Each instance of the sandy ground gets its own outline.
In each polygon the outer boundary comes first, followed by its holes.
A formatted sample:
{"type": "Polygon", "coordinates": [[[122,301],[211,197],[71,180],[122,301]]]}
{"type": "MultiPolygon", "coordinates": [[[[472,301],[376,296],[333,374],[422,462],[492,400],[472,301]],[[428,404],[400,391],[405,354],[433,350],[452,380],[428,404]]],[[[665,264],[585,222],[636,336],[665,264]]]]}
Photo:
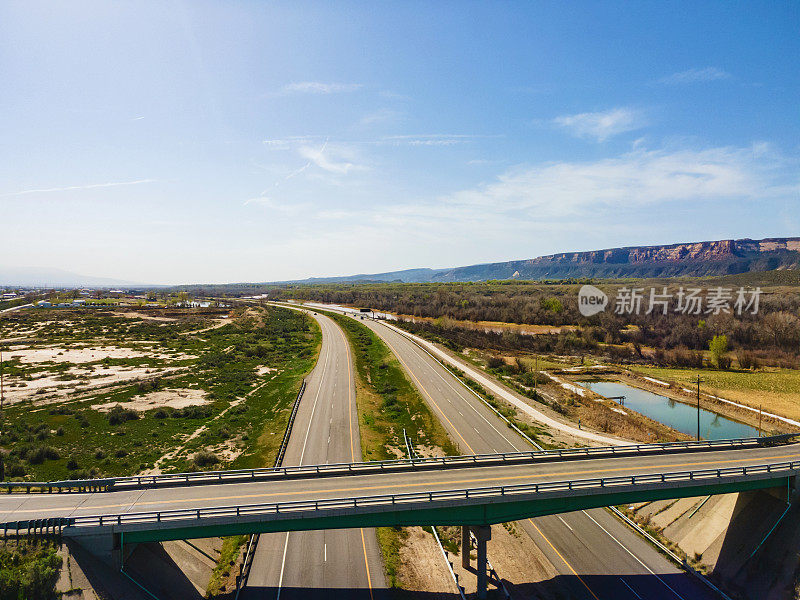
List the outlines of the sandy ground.
{"type": "Polygon", "coordinates": [[[92,367],[88,369],[72,368],[66,372],[74,378],[67,380],[62,379],[63,374],[46,374],[29,381],[8,377],[5,389],[5,401],[11,404],[27,400],[33,400],[35,405],[48,405],[73,397],[75,394],[105,387],[139,380],[165,376],[181,370],[181,366],[159,369],[147,367],[120,367],[92,367]]]}
{"type": "MultiPolygon", "coordinates": [[[[502,525],[492,526],[492,538],[487,544],[488,558],[514,599],[539,598],[536,583],[556,577],[558,572],[542,555],[531,539],[512,524],[511,533],[502,525]]],[[[403,567],[400,577],[401,586],[406,590],[441,594],[443,598],[451,599],[456,590],[443,556],[432,535],[417,527],[410,527],[409,535],[401,549],[401,560],[403,567]]],[[[471,565],[472,570],[462,569],[460,555],[449,554],[449,560],[468,596],[475,596],[477,580],[474,572],[475,564],[473,549],[471,565]]]]}
{"type": "MultiPolygon", "coordinates": [[[[187,436],[182,445],[167,453],[162,456],[155,462],[154,467],[143,472],[141,474],[145,475],[158,474],[162,473],[162,466],[166,461],[174,459],[182,453],[189,442],[205,432],[210,424],[221,417],[234,407],[242,403],[251,395],[267,384],[269,380],[267,380],[258,385],[251,390],[244,396],[233,401],[222,411],[216,416],[187,436]]],[[[230,440],[224,444],[225,448],[219,448],[221,454],[218,454],[222,460],[232,460],[238,455],[234,440],[230,440]],[[226,456],[233,456],[233,458],[225,458],[226,456]]]]}
{"type": "Polygon", "coordinates": [[[133,311],[116,311],[111,313],[114,316],[126,318],[131,319],[139,319],[152,321],[165,322],[173,322],[177,320],[174,318],[155,316],[133,311]]]}
{"type": "Polygon", "coordinates": [[[107,345],[79,347],[50,346],[44,347],[31,347],[19,344],[10,347],[9,352],[3,354],[6,359],[18,359],[20,364],[40,366],[45,369],[33,374],[31,380],[18,377],[6,377],[5,395],[9,404],[31,399],[36,404],[49,404],[88,390],[171,374],[183,367],[174,367],[105,365],[100,363],[104,358],[118,359],[149,358],[155,360],[178,361],[191,359],[195,357],[185,353],[168,353],[150,349],[148,344],[139,344],[140,347],[122,347],[107,345]],[[73,365],[63,371],[48,371],[47,367],[54,364],[73,365]]]}
{"type": "MultiPolygon", "coordinates": [[[[187,388],[182,389],[166,389],[148,393],[144,396],[134,398],[130,401],[120,404],[126,408],[142,412],[156,408],[167,407],[178,409],[184,408],[190,406],[207,404],[209,402],[205,397],[205,393],[202,389],[187,388]]],[[[104,412],[108,411],[119,403],[115,402],[91,405],[92,409],[104,412]]]]}
{"type": "Polygon", "coordinates": [[[197,334],[209,331],[215,329],[219,328],[231,322],[230,317],[226,316],[219,319],[215,319],[213,325],[197,330],[190,331],[182,333],[185,335],[190,335],[197,334]]]}
{"type": "Polygon", "coordinates": [[[74,348],[66,348],[57,346],[39,348],[14,348],[7,355],[7,359],[18,358],[22,364],[33,364],[50,362],[79,364],[98,361],[108,358],[115,359],[145,358],[183,360],[195,357],[191,355],[180,353],[171,354],[123,347],[109,346],[74,348]]]}

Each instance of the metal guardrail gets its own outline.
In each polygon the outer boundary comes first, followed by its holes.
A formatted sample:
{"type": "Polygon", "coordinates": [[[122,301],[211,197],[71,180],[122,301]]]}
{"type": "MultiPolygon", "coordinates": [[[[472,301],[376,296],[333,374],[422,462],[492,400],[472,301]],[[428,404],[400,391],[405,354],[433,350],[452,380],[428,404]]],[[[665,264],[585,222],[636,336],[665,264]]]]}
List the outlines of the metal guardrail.
{"type": "Polygon", "coordinates": [[[800,432],[759,438],[741,438],[725,440],[691,441],[618,446],[586,447],[523,452],[450,456],[350,463],[337,463],[267,468],[134,476],[98,479],[45,482],[28,482],[22,481],[0,482],[0,490],[31,493],[96,492],[175,486],[204,485],[318,476],[350,475],[463,466],[468,467],[514,464],[552,460],[563,460],[589,458],[621,457],[683,451],[739,449],[790,443],[800,432]]]}
{"type": "Polygon", "coordinates": [[[300,402],[306,388],[306,382],[304,379],[294,402],[293,406],[278,453],[273,470],[276,468],[280,468],[283,460],[288,442],[298,410],[300,402]]]}
{"type": "Polygon", "coordinates": [[[204,507],[132,513],[69,517],[5,522],[0,525],[5,533],[13,529],[19,531],[42,525],[45,521],[54,527],[97,527],[176,522],[176,526],[184,527],[196,520],[218,518],[237,518],[273,515],[288,518],[307,516],[309,512],[334,511],[372,507],[409,508],[415,504],[425,503],[461,501],[480,498],[495,502],[517,496],[544,494],[571,491],[589,492],[621,487],[695,481],[706,483],[732,478],[759,475],[790,476],[800,469],[800,461],[748,466],[623,476],[476,488],[314,500],[307,500],[218,507],[204,507]]]}

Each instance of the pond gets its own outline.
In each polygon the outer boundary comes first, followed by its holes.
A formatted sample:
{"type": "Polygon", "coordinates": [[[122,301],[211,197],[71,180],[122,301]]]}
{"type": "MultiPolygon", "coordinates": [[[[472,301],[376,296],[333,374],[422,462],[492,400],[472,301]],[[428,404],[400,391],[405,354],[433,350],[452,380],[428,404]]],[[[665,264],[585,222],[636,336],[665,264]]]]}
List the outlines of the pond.
{"type": "MultiPolygon", "coordinates": [[[[697,433],[697,408],[674,400],[665,396],[619,383],[607,381],[583,381],[579,383],[604,397],[625,396],[624,406],[674,429],[694,437],[697,433]]],[[[700,439],[713,440],[752,437],[758,437],[758,429],[731,419],[714,412],[700,408],[700,439]]]]}

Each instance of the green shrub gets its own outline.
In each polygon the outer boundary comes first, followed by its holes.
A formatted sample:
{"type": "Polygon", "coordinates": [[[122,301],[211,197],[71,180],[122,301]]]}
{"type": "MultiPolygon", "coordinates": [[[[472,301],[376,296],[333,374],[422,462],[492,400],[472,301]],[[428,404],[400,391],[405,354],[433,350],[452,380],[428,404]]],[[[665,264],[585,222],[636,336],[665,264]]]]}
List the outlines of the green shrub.
{"type": "Polygon", "coordinates": [[[48,600],[58,598],[55,587],[59,576],[62,560],[57,554],[54,546],[48,545],[37,546],[25,543],[14,545],[3,546],[0,550],[0,600],[48,600]]]}
{"type": "Polygon", "coordinates": [[[28,462],[33,465],[43,464],[46,460],[60,460],[60,453],[55,448],[48,446],[40,446],[28,453],[27,458],[28,462]]]}
{"type": "Polygon", "coordinates": [[[212,452],[205,450],[201,450],[203,451],[199,451],[194,455],[193,460],[196,466],[201,467],[211,466],[220,462],[220,459],[212,452]]]}
{"type": "Polygon", "coordinates": [[[125,422],[138,419],[139,417],[138,413],[133,409],[125,408],[118,404],[117,404],[108,412],[107,417],[109,424],[113,426],[121,424],[125,422]]]}

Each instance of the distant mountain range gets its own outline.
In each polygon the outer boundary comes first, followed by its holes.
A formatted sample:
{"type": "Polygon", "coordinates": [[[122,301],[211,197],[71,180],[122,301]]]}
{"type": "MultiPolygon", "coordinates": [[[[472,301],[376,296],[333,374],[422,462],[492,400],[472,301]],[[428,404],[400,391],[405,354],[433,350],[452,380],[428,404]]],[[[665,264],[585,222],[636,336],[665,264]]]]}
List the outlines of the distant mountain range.
{"type": "Polygon", "coordinates": [[[593,251],[553,254],[531,259],[482,264],[445,269],[412,269],[381,273],[299,280],[282,283],[403,282],[454,282],[483,281],[493,279],[516,279],[528,280],[586,278],[640,278],[694,276],[715,276],[786,269],[800,269],[800,237],[780,238],[725,240],[665,245],[613,248],[593,251]]]}
{"type": "MultiPolygon", "coordinates": [[[[690,276],[720,276],[754,272],[785,270],[800,270],[800,237],[726,240],[651,246],[638,246],[547,255],[531,259],[481,264],[444,269],[417,268],[390,272],[275,282],[298,284],[325,283],[413,282],[460,282],[511,279],[532,280],[582,278],[644,278],[690,276]]],[[[0,266],[0,286],[123,288],[161,287],[116,279],[86,276],[56,269],[5,267],[0,266]]],[[[240,285],[264,285],[260,284],[235,284],[240,285]]]]}
{"type": "Polygon", "coordinates": [[[143,284],[110,278],[95,277],[82,275],[58,269],[14,267],[6,267],[0,266],[0,286],[40,287],[67,288],[89,287],[94,288],[133,287],[142,287],[143,284]]]}

